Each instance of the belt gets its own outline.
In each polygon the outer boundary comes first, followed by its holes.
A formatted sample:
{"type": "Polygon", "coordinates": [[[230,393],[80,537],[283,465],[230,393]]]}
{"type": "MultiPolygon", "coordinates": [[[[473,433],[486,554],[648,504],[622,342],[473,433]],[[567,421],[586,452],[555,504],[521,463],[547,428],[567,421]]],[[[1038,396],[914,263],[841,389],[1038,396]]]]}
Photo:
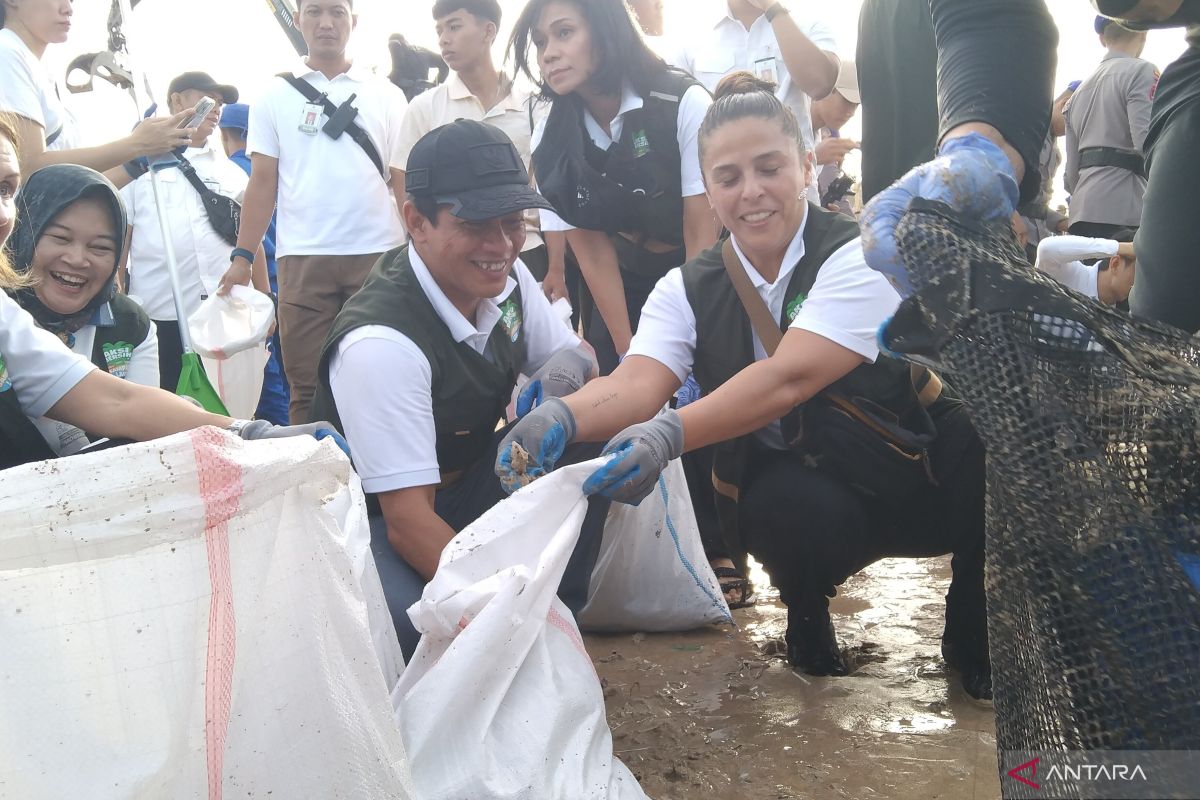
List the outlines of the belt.
{"type": "Polygon", "coordinates": [[[1079,151],[1079,169],[1098,167],[1113,167],[1126,170],[1145,178],[1145,163],[1143,155],[1137,152],[1118,148],[1100,146],[1084,148],[1079,151]]]}

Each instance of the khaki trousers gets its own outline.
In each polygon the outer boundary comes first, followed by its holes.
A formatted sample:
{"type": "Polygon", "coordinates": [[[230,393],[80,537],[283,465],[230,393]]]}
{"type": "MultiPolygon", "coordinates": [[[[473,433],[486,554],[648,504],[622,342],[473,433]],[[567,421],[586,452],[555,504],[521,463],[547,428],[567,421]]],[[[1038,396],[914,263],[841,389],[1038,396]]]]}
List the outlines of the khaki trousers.
{"type": "Polygon", "coordinates": [[[294,255],[281,258],[278,263],[278,316],[283,362],[290,386],[289,422],[294,425],[307,423],[309,411],[317,383],[318,365],[322,348],[337,315],[347,300],[360,289],[380,253],[358,255],[294,255]]]}

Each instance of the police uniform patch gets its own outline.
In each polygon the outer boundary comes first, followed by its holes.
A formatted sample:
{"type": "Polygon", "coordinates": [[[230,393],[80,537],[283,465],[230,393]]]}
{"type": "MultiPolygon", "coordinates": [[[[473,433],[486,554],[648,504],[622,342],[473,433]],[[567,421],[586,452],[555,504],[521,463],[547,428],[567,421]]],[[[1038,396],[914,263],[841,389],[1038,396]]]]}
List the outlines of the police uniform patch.
{"type": "Polygon", "coordinates": [[[134,346],[126,342],[118,342],[114,343],[105,343],[102,348],[108,371],[114,376],[120,378],[126,378],[133,353],[134,346]]]}
{"type": "Polygon", "coordinates": [[[511,299],[504,302],[500,307],[501,317],[499,321],[512,342],[516,343],[520,335],[522,320],[520,309],[516,303],[511,299]]]}
{"type": "Polygon", "coordinates": [[[806,299],[806,295],[802,293],[786,305],[786,319],[789,324],[795,319],[806,299]]]}

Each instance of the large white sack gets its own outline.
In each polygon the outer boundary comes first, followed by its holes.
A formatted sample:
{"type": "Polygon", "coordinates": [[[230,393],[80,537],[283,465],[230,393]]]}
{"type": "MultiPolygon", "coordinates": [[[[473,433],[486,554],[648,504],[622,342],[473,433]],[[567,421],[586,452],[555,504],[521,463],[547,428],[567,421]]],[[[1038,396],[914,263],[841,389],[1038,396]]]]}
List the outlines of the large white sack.
{"type": "Polygon", "coordinates": [[[214,359],[202,356],[201,361],[210,383],[217,392],[230,415],[236,418],[251,419],[255,416],[265,378],[264,369],[270,354],[265,343],[260,343],[224,359],[214,359]]]}
{"type": "Polygon", "coordinates": [[[583,630],[616,632],[645,631],[654,632],[690,630],[714,622],[734,622],[718,582],[705,554],[681,462],[674,459],[660,477],[657,488],[637,506],[614,503],[607,518],[602,546],[591,578],[588,601],[578,618],[583,630]]]}
{"type": "Polygon", "coordinates": [[[587,505],[580,486],[601,459],[557,470],[497,505],[456,536],[443,552],[436,575],[408,613],[423,637],[401,681],[400,722],[417,796],[424,800],[621,800],[646,798],[630,771],[613,755],[600,684],[570,612],[555,594],[575,544],[587,505]]]}
{"type": "Polygon", "coordinates": [[[228,295],[214,294],[205,299],[188,320],[188,327],[194,349],[201,357],[207,376],[231,415],[240,418],[252,418],[256,409],[264,380],[263,371],[269,356],[265,343],[275,318],[274,306],[270,297],[248,286],[234,285],[228,295]]]}
{"type": "Polygon", "coordinates": [[[374,798],[413,797],[390,695],[404,666],[370,551],[362,492],[347,460],[334,444],[306,437],[248,443],[210,427],[156,441],[7,470],[0,483],[0,795],[15,800],[46,798],[374,798]]]}

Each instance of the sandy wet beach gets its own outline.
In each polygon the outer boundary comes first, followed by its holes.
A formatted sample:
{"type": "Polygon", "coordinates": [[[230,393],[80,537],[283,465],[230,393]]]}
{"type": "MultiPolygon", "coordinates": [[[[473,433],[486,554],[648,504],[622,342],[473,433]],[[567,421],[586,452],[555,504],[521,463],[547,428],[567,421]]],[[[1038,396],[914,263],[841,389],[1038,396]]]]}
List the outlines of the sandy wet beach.
{"type": "Polygon", "coordinates": [[[772,590],[760,590],[758,606],[733,612],[739,628],[713,627],[684,634],[589,635],[585,639],[603,683],[615,750],[654,800],[828,798],[908,800],[995,800],[1000,797],[991,704],[972,700],[960,687],[957,674],[947,676],[939,651],[950,557],[934,559],[887,559],[851,578],[830,605],[838,635],[855,668],[844,678],[816,678],[793,673],[781,654],[786,614],[772,590]]]}

